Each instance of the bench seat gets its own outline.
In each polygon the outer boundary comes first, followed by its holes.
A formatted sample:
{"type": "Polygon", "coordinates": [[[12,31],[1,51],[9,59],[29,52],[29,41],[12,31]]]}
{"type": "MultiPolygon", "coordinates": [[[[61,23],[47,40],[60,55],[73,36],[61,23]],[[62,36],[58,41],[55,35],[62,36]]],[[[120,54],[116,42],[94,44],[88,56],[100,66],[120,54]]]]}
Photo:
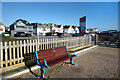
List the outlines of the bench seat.
{"type": "Polygon", "coordinates": [[[67,56],[57,59],[53,61],[51,61],[47,63],[49,67],[51,67],[57,64],[67,60],[71,58],[76,57],[76,55],[70,55],[68,56],[67,56]]]}
{"type": "Polygon", "coordinates": [[[75,66],[75,64],[73,64],[73,57],[77,57],[76,56],[74,51],[68,51],[67,46],[64,46],[60,47],[52,48],[40,51],[35,51],[35,56],[37,65],[41,67],[41,71],[40,69],[41,73],[41,78],[44,78],[45,69],[43,68],[48,68],[53,66],[57,64],[65,61],[69,59],[70,59],[70,63],[68,64],[71,64],[75,66]],[[75,54],[69,54],[69,52],[73,52],[75,54]]]}

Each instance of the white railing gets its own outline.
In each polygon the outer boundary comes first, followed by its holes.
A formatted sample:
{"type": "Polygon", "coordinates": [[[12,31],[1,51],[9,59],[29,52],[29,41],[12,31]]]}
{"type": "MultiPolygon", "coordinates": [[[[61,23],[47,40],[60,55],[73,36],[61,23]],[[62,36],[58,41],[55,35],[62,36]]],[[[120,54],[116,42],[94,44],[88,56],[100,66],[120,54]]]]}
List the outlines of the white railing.
{"type": "Polygon", "coordinates": [[[46,39],[37,39],[33,40],[15,41],[3,42],[5,43],[1,42],[0,43],[0,50],[1,54],[0,59],[1,57],[0,61],[1,59],[0,63],[1,67],[2,68],[10,66],[24,62],[25,62],[26,59],[24,58],[30,59],[28,60],[33,59],[34,59],[34,55],[33,57],[35,51],[43,50],[55,47],[58,47],[67,45],[68,49],[71,50],[79,49],[85,47],[83,46],[91,45],[91,36],[87,35],[89,36],[73,37],[58,38],[46,39]]]}

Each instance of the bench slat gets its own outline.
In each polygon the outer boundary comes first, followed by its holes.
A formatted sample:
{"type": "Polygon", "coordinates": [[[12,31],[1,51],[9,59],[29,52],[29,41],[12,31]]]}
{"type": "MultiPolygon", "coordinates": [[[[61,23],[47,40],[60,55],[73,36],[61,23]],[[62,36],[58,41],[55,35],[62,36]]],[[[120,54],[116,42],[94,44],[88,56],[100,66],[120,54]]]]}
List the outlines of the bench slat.
{"type": "Polygon", "coordinates": [[[50,62],[48,62],[48,66],[51,67],[57,64],[69,59],[75,57],[77,55],[70,55],[69,57],[67,56],[60,58],[50,62]]]}
{"type": "MultiPolygon", "coordinates": [[[[46,59],[47,62],[49,62],[57,59],[62,57],[67,56],[67,51],[65,46],[63,46],[61,47],[53,48],[45,50],[39,51],[37,51],[38,57],[40,59],[46,59]]],[[[43,62],[44,61],[40,61],[41,65],[43,62]]]]}

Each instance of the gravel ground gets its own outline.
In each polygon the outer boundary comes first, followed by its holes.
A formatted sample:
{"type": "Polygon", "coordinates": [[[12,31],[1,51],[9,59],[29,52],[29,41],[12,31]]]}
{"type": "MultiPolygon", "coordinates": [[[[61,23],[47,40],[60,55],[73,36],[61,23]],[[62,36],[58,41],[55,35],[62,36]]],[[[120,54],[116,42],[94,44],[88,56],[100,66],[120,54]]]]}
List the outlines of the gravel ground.
{"type": "MultiPolygon", "coordinates": [[[[46,69],[45,76],[47,78],[118,78],[118,48],[102,47],[98,46],[100,47],[98,47],[93,50],[87,52],[86,54],[78,56],[75,58],[74,59],[74,63],[78,65],[76,66],[74,66],[69,64],[65,64],[65,62],[64,62],[53,67],[51,67],[48,69],[46,69]]],[[[35,74],[40,75],[39,69],[35,70],[33,70],[31,74],[31,72],[23,74],[19,76],[15,77],[16,78],[36,78],[35,75],[35,74]]],[[[70,62],[68,61],[70,60],[66,61],[66,62],[70,62]]]]}

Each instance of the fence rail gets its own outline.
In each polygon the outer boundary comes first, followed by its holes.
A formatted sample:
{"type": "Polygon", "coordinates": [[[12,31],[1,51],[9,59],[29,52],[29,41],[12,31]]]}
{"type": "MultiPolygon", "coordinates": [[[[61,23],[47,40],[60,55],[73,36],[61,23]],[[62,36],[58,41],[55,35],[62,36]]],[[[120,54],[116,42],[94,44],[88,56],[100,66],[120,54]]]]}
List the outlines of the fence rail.
{"type": "Polygon", "coordinates": [[[24,60],[27,60],[34,59],[34,55],[33,57],[35,51],[48,49],[50,48],[63,46],[67,45],[69,50],[77,48],[88,45],[92,44],[91,43],[91,36],[87,35],[89,36],[73,37],[58,38],[46,39],[37,39],[33,40],[15,41],[3,42],[5,43],[1,42],[0,43],[0,50],[1,54],[0,59],[1,57],[0,61],[1,59],[0,63],[1,67],[2,68],[10,66],[24,62],[26,61],[24,60]]]}

